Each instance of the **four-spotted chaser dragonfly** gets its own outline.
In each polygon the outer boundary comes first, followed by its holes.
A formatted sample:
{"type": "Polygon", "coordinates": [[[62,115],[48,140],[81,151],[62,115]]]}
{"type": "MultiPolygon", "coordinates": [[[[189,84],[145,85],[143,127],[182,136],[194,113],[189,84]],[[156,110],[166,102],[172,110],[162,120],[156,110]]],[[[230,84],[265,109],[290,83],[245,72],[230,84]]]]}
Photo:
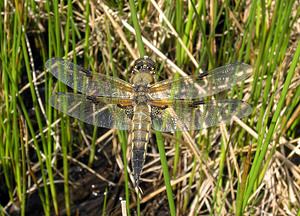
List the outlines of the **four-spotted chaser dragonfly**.
{"type": "Polygon", "coordinates": [[[250,76],[252,71],[251,66],[243,63],[235,63],[217,68],[203,74],[196,78],[188,77],[181,78],[156,82],[155,77],[155,62],[150,58],[146,56],[135,61],[132,71],[130,83],[124,81],[120,79],[93,72],[82,67],[62,59],[55,58],[49,59],[46,63],[46,68],[57,78],[63,83],[83,94],[67,93],[57,93],[52,96],[51,101],[51,105],[58,110],[82,121],[99,127],[110,128],[115,128],[121,130],[128,130],[131,132],[132,154],[132,167],[136,185],[138,185],[146,154],[147,144],[149,140],[151,127],[152,129],[164,132],[184,131],[197,130],[213,126],[221,122],[225,122],[230,120],[233,115],[241,118],[251,114],[251,107],[247,104],[239,100],[210,100],[205,98],[230,88],[239,82],[250,76]]]}

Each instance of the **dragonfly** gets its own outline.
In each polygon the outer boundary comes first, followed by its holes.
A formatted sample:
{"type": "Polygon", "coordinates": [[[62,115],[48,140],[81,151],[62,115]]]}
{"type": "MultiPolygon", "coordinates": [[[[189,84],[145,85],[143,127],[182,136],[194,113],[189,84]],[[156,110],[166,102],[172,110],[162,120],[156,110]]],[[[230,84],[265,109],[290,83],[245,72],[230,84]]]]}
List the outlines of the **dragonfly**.
{"type": "Polygon", "coordinates": [[[80,93],[62,92],[54,93],[51,97],[50,102],[51,106],[66,114],[89,124],[105,128],[112,128],[131,131],[131,158],[134,182],[138,186],[146,155],[147,146],[151,133],[151,129],[163,132],[188,131],[197,130],[214,126],[222,122],[229,122],[233,116],[242,118],[251,114],[251,106],[241,100],[231,99],[216,100],[212,96],[230,88],[251,76],[252,67],[244,63],[235,63],[222,66],[194,77],[190,76],[160,81],[156,81],[156,64],[150,57],[144,56],[135,61],[131,71],[129,82],[99,73],[95,73],[71,62],[60,58],[51,58],[46,63],[46,69],[59,80],[80,93]]]}

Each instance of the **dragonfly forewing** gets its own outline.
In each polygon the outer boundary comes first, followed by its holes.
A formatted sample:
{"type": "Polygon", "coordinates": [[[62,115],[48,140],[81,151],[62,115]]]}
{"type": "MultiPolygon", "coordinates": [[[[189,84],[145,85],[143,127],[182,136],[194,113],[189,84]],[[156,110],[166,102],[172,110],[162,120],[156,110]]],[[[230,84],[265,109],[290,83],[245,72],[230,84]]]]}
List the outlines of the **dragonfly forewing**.
{"type": "Polygon", "coordinates": [[[150,97],[153,99],[162,99],[166,98],[183,99],[192,99],[203,98],[223,91],[229,89],[235,85],[239,82],[244,80],[249,77],[252,73],[252,68],[250,65],[243,63],[234,63],[217,68],[203,74],[197,78],[188,77],[180,78],[176,80],[169,80],[163,81],[153,84],[150,88],[150,97]]]}
{"type": "Polygon", "coordinates": [[[93,72],[82,67],[72,63],[66,60],[58,58],[50,58],[46,63],[46,68],[57,78],[62,82],[72,88],[80,92],[88,95],[101,96],[111,97],[126,98],[132,98],[132,94],[133,90],[130,84],[122,80],[97,73],[91,73],[93,72]]]}

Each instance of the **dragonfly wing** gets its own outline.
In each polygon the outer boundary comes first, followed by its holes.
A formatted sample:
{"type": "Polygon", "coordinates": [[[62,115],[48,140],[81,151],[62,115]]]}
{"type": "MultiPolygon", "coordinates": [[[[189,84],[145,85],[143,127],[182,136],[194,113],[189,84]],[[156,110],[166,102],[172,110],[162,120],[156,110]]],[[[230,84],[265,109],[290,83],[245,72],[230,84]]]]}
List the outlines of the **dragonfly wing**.
{"type": "Polygon", "coordinates": [[[188,77],[180,78],[177,80],[169,80],[163,81],[153,84],[150,88],[150,97],[153,99],[171,98],[178,99],[190,99],[203,98],[223,91],[232,87],[237,83],[244,80],[252,74],[252,68],[250,65],[243,63],[234,63],[217,68],[203,74],[199,77],[195,79],[188,77]]]}
{"type": "Polygon", "coordinates": [[[111,97],[126,98],[131,98],[133,90],[130,84],[122,80],[101,74],[97,73],[91,73],[93,72],[82,67],[60,58],[52,58],[47,61],[45,65],[48,70],[57,78],[62,82],[72,88],[80,92],[88,95],[101,96],[111,97]]]}
{"type": "Polygon", "coordinates": [[[222,100],[218,101],[206,102],[201,101],[193,102],[185,102],[177,101],[178,105],[172,105],[164,109],[160,109],[155,113],[152,114],[152,127],[156,130],[164,132],[185,131],[198,130],[216,125],[222,122],[226,122],[230,120],[234,115],[240,118],[247,116],[251,113],[252,109],[247,103],[237,100],[222,100]]]}
{"type": "Polygon", "coordinates": [[[116,104],[107,104],[105,100],[107,99],[102,100],[101,98],[95,97],[94,98],[80,94],[68,93],[57,93],[51,97],[51,106],[68,115],[78,119],[86,123],[94,125],[99,127],[110,128],[114,128],[122,130],[129,130],[131,126],[131,119],[129,119],[126,113],[126,110],[121,108],[116,104]]]}

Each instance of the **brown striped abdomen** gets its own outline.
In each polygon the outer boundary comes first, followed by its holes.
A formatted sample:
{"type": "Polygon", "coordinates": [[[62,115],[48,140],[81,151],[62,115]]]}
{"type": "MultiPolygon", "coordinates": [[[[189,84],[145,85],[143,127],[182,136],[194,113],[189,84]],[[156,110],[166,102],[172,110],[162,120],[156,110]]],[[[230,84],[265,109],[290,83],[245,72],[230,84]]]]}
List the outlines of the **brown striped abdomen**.
{"type": "Polygon", "coordinates": [[[149,141],[149,137],[151,125],[151,119],[150,115],[151,111],[151,107],[149,105],[143,104],[139,104],[134,107],[134,112],[132,122],[132,167],[134,175],[136,185],[138,185],[139,181],[139,177],[143,167],[145,161],[147,145],[149,141]]]}

